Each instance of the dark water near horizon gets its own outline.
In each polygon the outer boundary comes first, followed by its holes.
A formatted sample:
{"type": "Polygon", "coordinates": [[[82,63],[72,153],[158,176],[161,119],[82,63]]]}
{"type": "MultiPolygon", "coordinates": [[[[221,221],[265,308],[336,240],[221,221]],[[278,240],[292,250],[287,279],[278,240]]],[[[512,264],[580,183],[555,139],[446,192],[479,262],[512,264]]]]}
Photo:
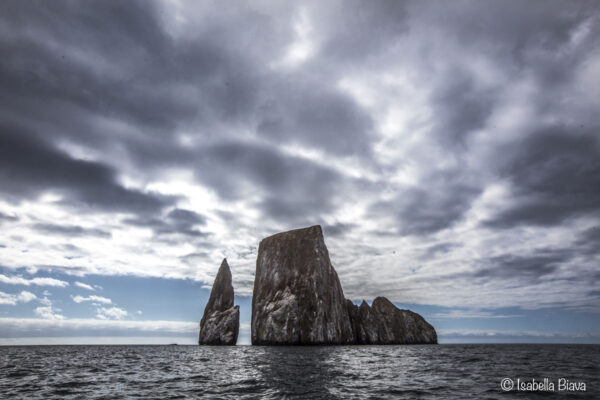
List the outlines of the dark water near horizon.
{"type": "Polygon", "coordinates": [[[424,398],[448,399],[465,398],[490,399],[521,398],[600,398],[600,345],[478,344],[474,345],[400,346],[264,347],[254,346],[217,347],[203,346],[14,346],[0,347],[0,398],[47,399],[97,399],[122,398],[167,399],[209,398],[222,399],[300,398],[305,399],[407,399],[424,398]],[[555,392],[502,391],[500,386],[503,378],[542,382],[545,377],[555,384],[555,392]],[[586,392],[558,391],[558,378],[586,383],[586,392]]]}

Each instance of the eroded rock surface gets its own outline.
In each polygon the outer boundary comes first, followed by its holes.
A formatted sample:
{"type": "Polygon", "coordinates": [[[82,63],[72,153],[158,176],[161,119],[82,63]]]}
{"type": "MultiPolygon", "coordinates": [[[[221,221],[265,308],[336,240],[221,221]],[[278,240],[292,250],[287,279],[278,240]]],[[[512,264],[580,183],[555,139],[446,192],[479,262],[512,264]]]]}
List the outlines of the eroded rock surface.
{"type": "Polygon", "coordinates": [[[399,309],[385,297],[377,297],[370,308],[364,300],[360,307],[355,305],[351,301],[347,300],[347,307],[351,322],[354,336],[354,343],[360,344],[437,344],[437,335],[435,329],[420,315],[411,311],[399,309]]]}
{"type": "Polygon", "coordinates": [[[343,344],[437,344],[437,332],[423,317],[411,311],[399,309],[384,297],[377,297],[370,307],[364,300],[359,307],[345,298],[336,272],[331,264],[320,225],[279,233],[262,240],[259,246],[252,304],[251,338],[253,344],[267,345],[343,344]]]}
{"type": "Polygon", "coordinates": [[[353,334],[353,343],[358,344],[379,344],[379,337],[378,328],[371,311],[371,307],[363,300],[360,306],[356,306],[349,300],[347,300],[347,308],[351,323],[353,334]]]}
{"type": "Polygon", "coordinates": [[[252,304],[251,336],[253,344],[266,345],[270,344],[285,345],[318,344],[353,344],[353,334],[343,292],[336,272],[331,264],[320,225],[307,228],[294,230],[277,234],[262,240],[259,246],[252,304]]]}
{"type": "Polygon", "coordinates": [[[220,267],[212,287],[211,293],[202,318],[200,324],[199,344],[216,345],[236,345],[239,329],[239,306],[234,306],[234,292],[232,284],[232,274],[225,258],[220,267]]]}

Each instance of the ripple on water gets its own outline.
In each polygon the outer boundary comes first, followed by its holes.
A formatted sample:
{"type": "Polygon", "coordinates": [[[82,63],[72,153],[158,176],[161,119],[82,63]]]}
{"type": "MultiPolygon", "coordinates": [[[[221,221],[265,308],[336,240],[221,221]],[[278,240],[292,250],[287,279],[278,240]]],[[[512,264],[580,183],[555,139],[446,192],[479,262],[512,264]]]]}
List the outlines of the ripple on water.
{"type": "Polygon", "coordinates": [[[600,345],[439,345],[435,346],[344,346],[322,347],[260,347],[240,346],[232,347],[176,346],[12,346],[0,348],[0,397],[37,399],[58,398],[166,398],[176,399],[197,398],[234,398],[247,399],[278,398],[344,399],[381,398],[453,398],[462,397],[485,398],[505,398],[499,384],[502,377],[545,378],[557,379],[563,376],[586,382],[588,390],[583,396],[598,399],[600,345]]]}

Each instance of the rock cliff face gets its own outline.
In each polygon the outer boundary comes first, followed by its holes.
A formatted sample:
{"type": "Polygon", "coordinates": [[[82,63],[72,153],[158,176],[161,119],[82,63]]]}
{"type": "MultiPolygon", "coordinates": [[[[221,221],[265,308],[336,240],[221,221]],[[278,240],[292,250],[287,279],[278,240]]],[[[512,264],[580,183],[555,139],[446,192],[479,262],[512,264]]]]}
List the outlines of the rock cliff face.
{"type": "Polygon", "coordinates": [[[277,234],[262,240],[259,246],[252,304],[251,338],[253,344],[264,345],[352,344],[433,344],[437,342],[436,330],[418,314],[397,308],[384,297],[375,298],[371,308],[364,300],[359,307],[345,298],[336,272],[331,264],[320,225],[277,234]]]}
{"type": "Polygon", "coordinates": [[[349,300],[346,300],[347,304],[347,308],[351,323],[353,334],[353,343],[358,344],[379,344],[379,337],[377,325],[370,307],[364,300],[359,307],[355,305],[349,300]]]}
{"type": "Polygon", "coordinates": [[[224,259],[219,269],[212,288],[209,300],[204,311],[200,324],[199,344],[216,345],[236,345],[239,329],[239,306],[234,306],[234,293],[232,283],[232,276],[226,259],[224,259]]]}
{"type": "Polygon", "coordinates": [[[307,228],[294,230],[277,234],[262,240],[259,246],[252,304],[251,338],[253,344],[266,345],[339,344],[352,344],[353,337],[345,300],[337,274],[331,264],[320,225],[307,228]]]}
{"type": "Polygon", "coordinates": [[[420,315],[411,311],[398,309],[386,297],[377,297],[370,308],[364,300],[359,308],[348,300],[347,305],[354,336],[354,343],[359,344],[437,344],[437,335],[435,329],[420,315]]]}

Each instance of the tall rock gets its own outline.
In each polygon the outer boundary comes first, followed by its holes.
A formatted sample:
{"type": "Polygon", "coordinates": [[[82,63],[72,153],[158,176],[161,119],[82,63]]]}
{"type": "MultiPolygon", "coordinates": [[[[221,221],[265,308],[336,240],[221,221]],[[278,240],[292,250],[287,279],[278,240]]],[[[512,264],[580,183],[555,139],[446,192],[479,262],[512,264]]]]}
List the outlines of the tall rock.
{"type": "Polygon", "coordinates": [[[199,344],[214,345],[236,345],[239,329],[239,306],[234,306],[234,292],[232,284],[232,275],[226,259],[223,259],[212,288],[209,300],[205,308],[200,324],[199,344]]]}
{"type": "Polygon", "coordinates": [[[342,289],[336,272],[331,264],[320,225],[307,228],[294,230],[277,234],[264,239],[260,242],[257,261],[252,304],[251,336],[253,344],[264,345],[341,344],[351,344],[353,340],[352,330],[342,289]]]}
{"type": "Polygon", "coordinates": [[[347,307],[351,322],[355,344],[437,344],[437,335],[435,329],[419,314],[406,310],[399,309],[385,297],[377,297],[370,308],[364,300],[359,308],[347,300],[347,307]]]}

